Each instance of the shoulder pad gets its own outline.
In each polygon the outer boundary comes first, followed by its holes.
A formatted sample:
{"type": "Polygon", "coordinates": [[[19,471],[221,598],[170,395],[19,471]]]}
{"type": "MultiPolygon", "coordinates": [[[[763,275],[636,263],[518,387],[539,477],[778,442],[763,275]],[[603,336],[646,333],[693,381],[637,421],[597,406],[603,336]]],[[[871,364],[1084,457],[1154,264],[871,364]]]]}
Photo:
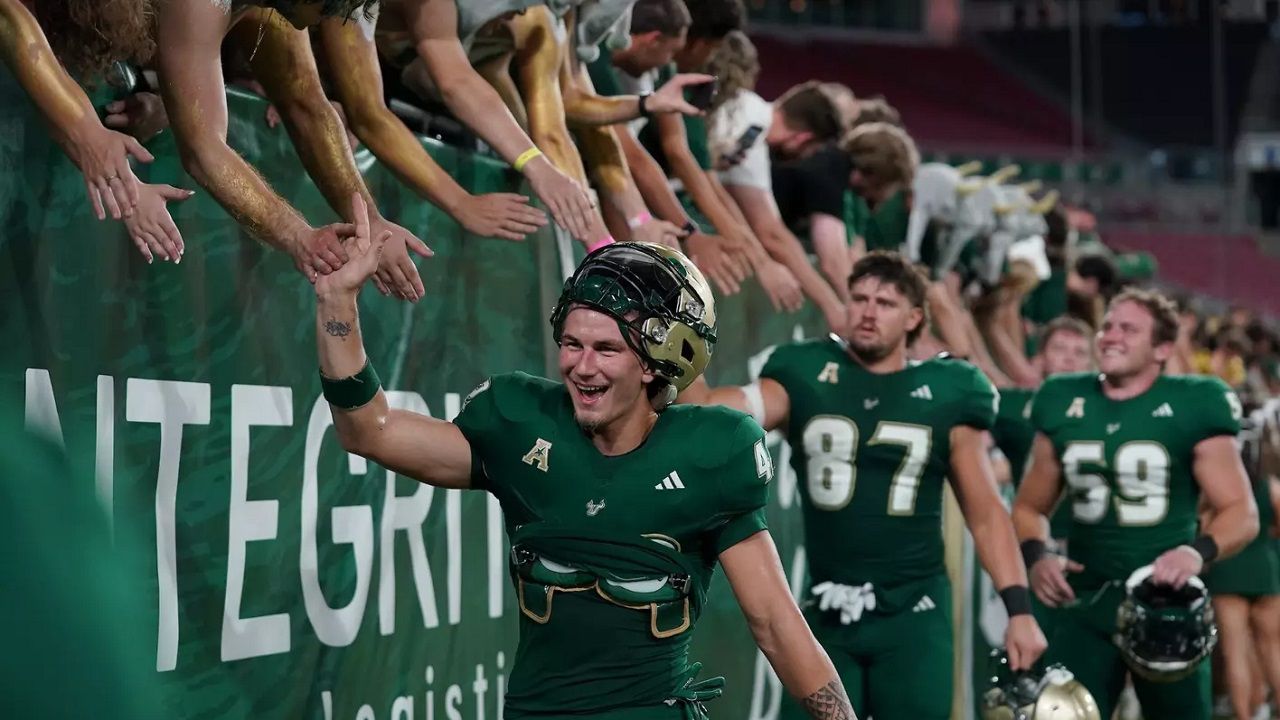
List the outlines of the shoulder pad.
{"type": "Polygon", "coordinates": [[[565,390],[562,385],[546,379],[521,372],[514,372],[493,376],[490,381],[494,404],[501,416],[510,422],[527,422],[553,413],[557,402],[562,402],[565,390]]]}
{"type": "Polygon", "coordinates": [[[693,462],[697,467],[711,469],[723,466],[733,457],[747,448],[764,435],[764,431],[747,415],[736,410],[719,406],[690,406],[687,418],[688,425],[682,430],[698,449],[694,453],[693,462]]]}

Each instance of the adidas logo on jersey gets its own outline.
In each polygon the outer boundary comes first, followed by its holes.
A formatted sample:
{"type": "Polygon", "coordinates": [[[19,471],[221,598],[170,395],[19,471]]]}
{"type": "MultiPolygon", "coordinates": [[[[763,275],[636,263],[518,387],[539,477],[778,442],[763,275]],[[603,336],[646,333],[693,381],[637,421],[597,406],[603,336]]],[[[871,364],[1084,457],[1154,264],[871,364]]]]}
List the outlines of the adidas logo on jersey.
{"type": "Polygon", "coordinates": [[[654,486],[656,490],[679,490],[686,489],[677,472],[673,471],[654,486]]]}
{"type": "Polygon", "coordinates": [[[912,610],[913,613],[925,612],[936,608],[936,604],[929,596],[925,595],[916,603],[912,610]]]}
{"type": "Polygon", "coordinates": [[[1165,402],[1160,405],[1157,409],[1152,412],[1151,417],[1173,417],[1174,413],[1169,403],[1165,402]]]}
{"type": "Polygon", "coordinates": [[[910,396],[914,398],[926,400],[932,400],[933,398],[931,391],[928,385],[922,385],[910,393],[910,396]]]}

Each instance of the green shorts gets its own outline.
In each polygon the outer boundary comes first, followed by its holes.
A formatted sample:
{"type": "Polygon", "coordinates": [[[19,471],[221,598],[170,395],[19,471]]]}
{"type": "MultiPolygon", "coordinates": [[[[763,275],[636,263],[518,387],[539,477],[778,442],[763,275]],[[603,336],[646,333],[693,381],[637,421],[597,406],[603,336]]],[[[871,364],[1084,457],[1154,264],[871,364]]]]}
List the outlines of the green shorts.
{"type": "Polygon", "coordinates": [[[1215,595],[1236,595],[1251,598],[1280,594],[1280,544],[1270,537],[1258,537],[1237,554],[1211,565],[1204,579],[1211,593],[1215,595]]]}

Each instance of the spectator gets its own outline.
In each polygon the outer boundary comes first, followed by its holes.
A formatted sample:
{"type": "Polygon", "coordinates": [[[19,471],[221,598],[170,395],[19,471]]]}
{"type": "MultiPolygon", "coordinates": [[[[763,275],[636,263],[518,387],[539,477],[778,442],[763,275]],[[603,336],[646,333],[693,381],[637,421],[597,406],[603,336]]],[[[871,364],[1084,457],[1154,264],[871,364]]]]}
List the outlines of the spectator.
{"type": "MultiPolygon", "coordinates": [[[[271,10],[240,1],[229,10],[206,0],[167,0],[158,10],[159,68],[162,93],[185,168],[243,227],[272,246],[290,254],[297,269],[311,281],[342,266],[347,256],[341,240],[353,236],[353,226],[343,223],[314,228],[282,198],[226,143],[227,115],[220,48],[224,40],[248,48],[254,74],[279,112],[311,177],[339,216],[351,220],[351,195],[360,193],[372,208],[373,201],[354,162],[343,125],[324,94],[305,28],[319,22],[325,13],[345,16],[373,8],[374,0],[332,0],[293,3],[287,10],[271,10]]],[[[374,236],[390,233],[375,282],[381,292],[414,302],[425,293],[408,251],[427,257],[432,253],[418,237],[373,211],[372,218],[374,236]]]]}
{"type": "Polygon", "coordinates": [[[782,221],[802,240],[807,239],[811,250],[818,256],[820,270],[843,300],[847,300],[846,280],[854,264],[844,223],[843,191],[848,184],[850,169],[848,157],[836,144],[842,128],[841,116],[835,101],[819,82],[812,81],[791,88],[773,103],[773,115],[766,137],[772,160],[771,170],[773,192],[782,221]]]}
{"type": "Polygon", "coordinates": [[[876,122],[885,123],[899,127],[904,127],[899,113],[881,94],[860,99],[857,106],[858,111],[853,124],[857,125],[876,122]]]}
{"type": "Polygon", "coordinates": [[[869,210],[864,236],[868,251],[877,249],[898,250],[905,241],[910,207],[910,190],[919,161],[919,154],[911,137],[899,127],[885,123],[865,123],[857,126],[842,140],[842,149],[848,154],[851,167],[848,183],[869,210]]]}
{"type": "MultiPolygon", "coordinates": [[[[683,0],[638,0],[632,9],[629,43],[623,48],[614,48],[608,43],[602,43],[597,58],[588,64],[589,77],[596,92],[604,96],[652,93],[654,80],[660,69],[672,63],[676,52],[684,46],[692,20],[683,0]]],[[[706,233],[691,216],[672,189],[661,165],[635,135],[635,130],[649,121],[643,117],[627,124],[614,124],[611,130],[623,153],[624,159],[645,202],[657,217],[680,226],[685,232],[684,251],[724,294],[738,292],[740,282],[750,274],[750,262],[742,253],[745,249],[721,236],[706,233]]]]}
{"type": "Polygon", "coordinates": [[[149,163],[154,157],[132,137],[103,126],[96,109],[71,72],[90,80],[101,75],[114,60],[146,60],[154,47],[146,30],[146,5],[140,0],[114,0],[107,2],[46,2],[26,4],[25,0],[0,0],[0,53],[22,88],[28,93],[48,123],[52,137],[84,176],[86,190],[97,218],[123,219],[133,242],[150,264],[156,256],[178,263],[185,248],[182,238],[167,209],[167,202],[187,199],[191,192],[166,185],[149,185],[139,181],[130,164],[130,158],[149,163]],[[71,73],[62,63],[63,57],[70,65],[71,73]]]}
{"type": "Polygon", "coordinates": [[[1067,277],[1068,313],[1082,320],[1095,328],[1099,327],[1107,300],[1118,290],[1118,274],[1112,260],[1104,254],[1087,254],[1078,258],[1067,277]]]}
{"type": "Polygon", "coordinates": [[[529,205],[526,196],[513,193],[470,194],[434,161],[418,139],[388,107],[384,99],[382,77],[373,37],[374,21],[367,18],[356,24],[341,18],[327,18],[318,26],[319,54],[325,61],[322,65],[354,133],[397,178],[451,215],[469,233],[518,241],[547,223],[543,213],[529,205]]]}
{"type": "Polygon", "coordinates": [[[749,38],[739,30],[728,35],[712,59],[709,71],[720,80],[720,89],[710,114],[710,146],[720,180],[747,220],[752,230],[772,256],[780,260],[799,281],[805,293],[822,311],[832,332],[842,332],[845,320],[845,308],[836,292],[812,266],[800,242],[783,223],[773,196],[769,151],[764,137],[773,119],[773,111],[770,104],[753,91],[759,68],[757,53],[749,38]]]}
{"type": "MultiPolygon", "coordinates": [[[[696,114],[698,110],[684,100],[683,88],[711,80],[701,75],[678,75],[665,87],[650,95],[597,95],[579,55],[568,47],[580,35],[576,13],[558,17],[550,7],[534,7],[510,22],[515,52],[509,76],[519,88],[514,90],[527,116],[530,133],[536,144],[546,149],[560,168],[585,183],[588,167],[606,204],[600,209],[614,216],[615,236],[674,246],[681,232],[679,227],[653,217],[636,187],[618,142],[608,126],[651,114],[680,113],[696,114]],[[579,145],[575,145],[569,131],[571,125],[578,131],[579,145]]],[[[598,225],[607,236],[602,218],[598,225]]]]}

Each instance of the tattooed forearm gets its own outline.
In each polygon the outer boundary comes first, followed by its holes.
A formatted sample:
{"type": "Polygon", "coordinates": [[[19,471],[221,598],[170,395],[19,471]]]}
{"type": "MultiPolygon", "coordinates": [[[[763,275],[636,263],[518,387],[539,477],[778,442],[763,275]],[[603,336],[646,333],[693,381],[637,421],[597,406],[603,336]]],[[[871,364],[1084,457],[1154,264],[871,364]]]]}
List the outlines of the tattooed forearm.
{"type": "Polygon", "coordinates": [[[325,322],[324,326],[325,330],[329,335],[345,339],[351,332],[352,328],[350,323],[345,323],[332,319],[325,322]]]}
{"type": "Polygon", "coordinates": [[[857,720],[840,680],[836,678],[822,688],[803,699],[802,704],[810,717],[820,720],[857,720]]]}

